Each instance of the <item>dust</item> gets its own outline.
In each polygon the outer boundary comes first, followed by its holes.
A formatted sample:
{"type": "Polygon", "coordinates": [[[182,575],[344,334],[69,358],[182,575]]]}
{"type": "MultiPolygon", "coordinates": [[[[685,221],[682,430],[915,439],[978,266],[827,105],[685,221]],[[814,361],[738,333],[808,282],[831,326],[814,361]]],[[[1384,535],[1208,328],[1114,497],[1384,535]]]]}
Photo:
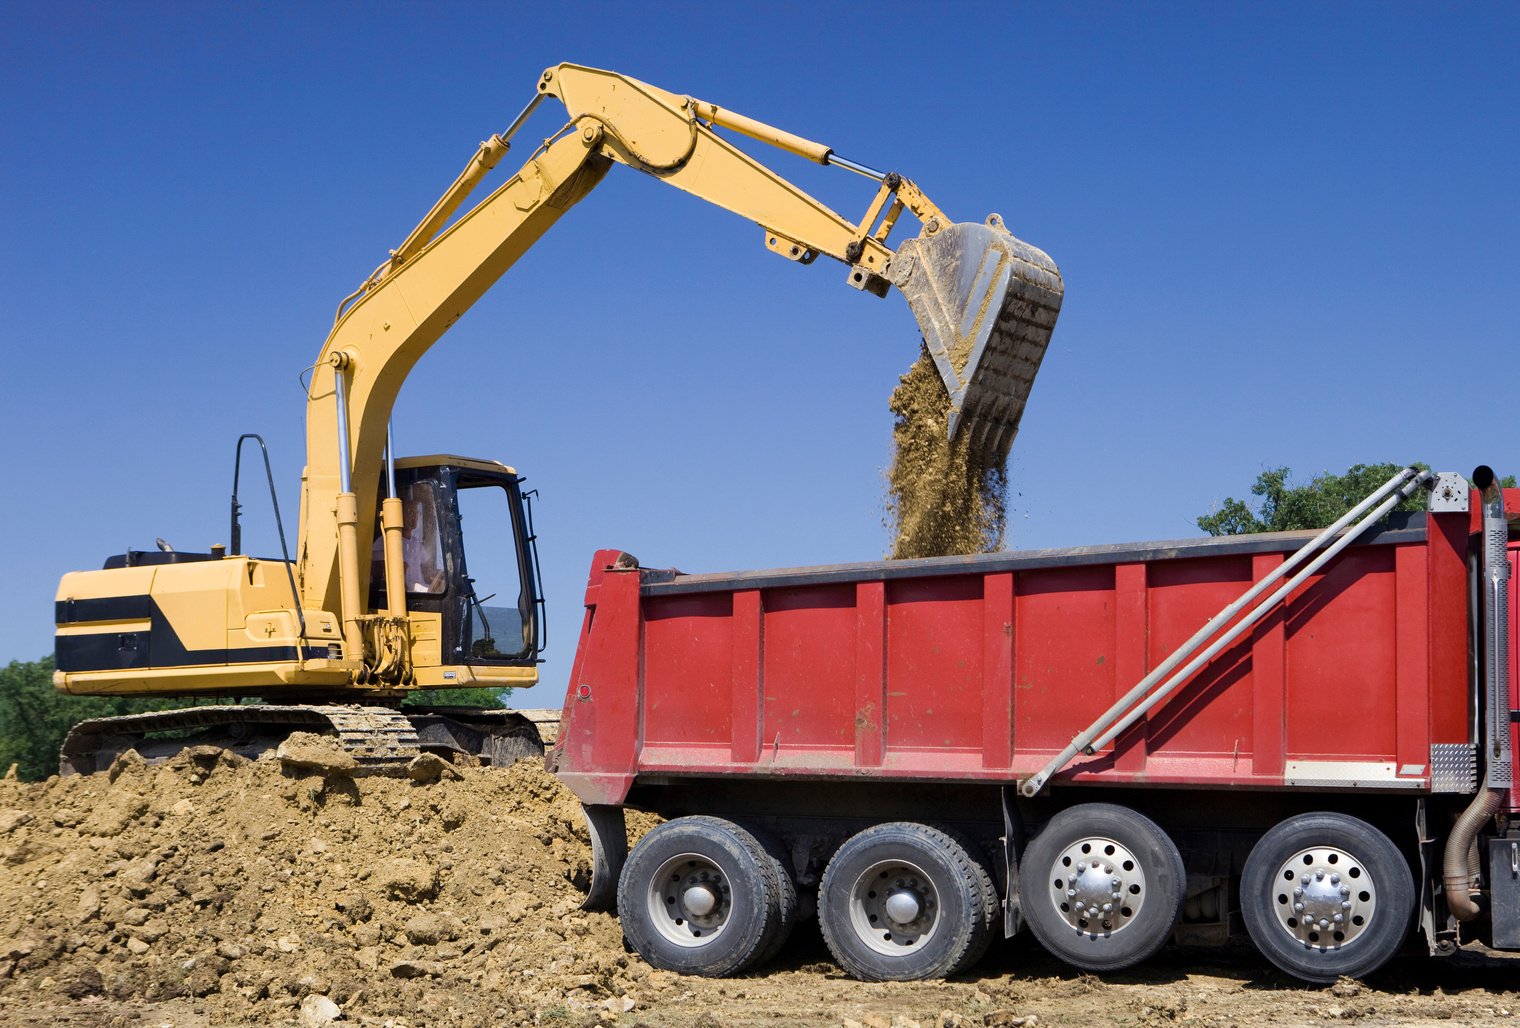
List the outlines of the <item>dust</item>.
{"type": "Polygon", "coordinates": [[[920,355],[893,392],[889,405],[894,417],[894,458],[888,472],[887,522],[893,537],[891,559],[901,559],[998,551],[1003,546],[1006,520],[1007,479],[1005,461],[996,454],[977,450],[966,432],[952,442],[946,437],[950,398],[928,349],[921,347],[920,355]]]}

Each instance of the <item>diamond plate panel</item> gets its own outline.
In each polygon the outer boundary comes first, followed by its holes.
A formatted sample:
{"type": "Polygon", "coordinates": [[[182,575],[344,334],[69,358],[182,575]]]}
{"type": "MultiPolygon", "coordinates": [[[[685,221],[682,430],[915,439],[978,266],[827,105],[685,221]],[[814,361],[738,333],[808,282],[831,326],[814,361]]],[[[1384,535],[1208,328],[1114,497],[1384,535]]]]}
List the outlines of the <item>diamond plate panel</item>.
{"type": "Polygon", "coordinates": [[[1474,793],[1477,788],[1477,748],[1470,744],[1433,744],[1431,748],[1431,790],[1436,793],[1474,793]]]}

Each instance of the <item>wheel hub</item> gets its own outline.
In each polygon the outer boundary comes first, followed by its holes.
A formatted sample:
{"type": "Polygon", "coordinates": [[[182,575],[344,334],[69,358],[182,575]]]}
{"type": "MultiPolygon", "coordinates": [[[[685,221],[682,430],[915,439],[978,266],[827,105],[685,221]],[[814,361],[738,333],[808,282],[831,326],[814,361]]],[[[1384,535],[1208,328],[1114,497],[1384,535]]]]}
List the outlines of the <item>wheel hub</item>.
{"type": "Polygon", "coordinates": [[[1076,841],[1060,853],[1050,876],[1051,899],[1063,920],[1079,932],[1092,935],[1109,935],[1122,930],[1133,922],[1145,900],[1147,885],[1143,869],[1133,853],[1112,839],[1093,837],[1076,841]]]}
{"type": "Polygon", "coordinates": [[[1306,948],[1330,949],[1349,944],[1366,931],[1375,914],[1377,902],[1375,886],[1360,860],[1343,850],[1333,847],[1316,847],[1295,853],[1281,865],[1273,881],[1276,890],[1272,905],[1278,921],[1285,931],[1306,948]]]}
{"type": "Polygon", "coordinates": [[[904,861],[890,860],[872,865],[859,875],[851,891],[850,924],[859,939],[877,952],[893,955],[901,953],[904,948],[920,946],[934,931],[938,920],[939,906],[938,894],[929,876],[920,868],[904,861]]]}
{"type": "Polygon", "coordinates": [[[884,907],[890,921],[899,926],[911,925],[920,915],[922,908],[918,894],[910,889],[905,888],[891,891],[885,900],[884,907]]]}
{"type": "Polygon", "coordinates": [[[647,896],[647,907],[651,922],[664,939],[685,947],[706,945],[722,931],[732,910],[731,887],[721,867],[707,857],[689,853],[679,855],[665,862],[650,880],[647,896]]]}

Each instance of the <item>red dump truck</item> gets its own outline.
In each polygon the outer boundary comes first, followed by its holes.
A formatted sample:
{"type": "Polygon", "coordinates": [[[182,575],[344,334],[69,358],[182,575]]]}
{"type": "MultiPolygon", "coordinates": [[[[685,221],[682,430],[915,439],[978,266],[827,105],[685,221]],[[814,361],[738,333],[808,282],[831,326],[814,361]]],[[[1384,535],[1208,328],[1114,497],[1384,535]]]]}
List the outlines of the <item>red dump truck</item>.
{"type": "Polygon", "coordinates": [[[1520,950],[1520,796],[1510,774],[1519,699],[1510,616],[1519,547],[1504,509],[1520,510],[1520,490],[1500,490],[1486,467],[1467,478],[1409,468],[1327,530],[721,574],[646,569],[618,550],[596,554],[559,738],[547,762],[584,804],[596,862],[588,904],[616,904],[628,940],[651,964],[695,974],[731,975],[775,953],[798,917],[814,916],[840,965],[863,980],[954,975],[978,959],[994,935],[1028,928],[1051,953],[1080,968],[1103,972],[1140,962],[1170,940],[1213,943],[1242,927],[1271,963],[1310,982],[1373,972],[1415,935],[1438,956],[1471,941],[1520,950]],[[623,808],[652,811],[667,819],[627,853],[623,808]],[[1425,512],[1396,510],[1409,495],[1425,495],[1425,512]]]}

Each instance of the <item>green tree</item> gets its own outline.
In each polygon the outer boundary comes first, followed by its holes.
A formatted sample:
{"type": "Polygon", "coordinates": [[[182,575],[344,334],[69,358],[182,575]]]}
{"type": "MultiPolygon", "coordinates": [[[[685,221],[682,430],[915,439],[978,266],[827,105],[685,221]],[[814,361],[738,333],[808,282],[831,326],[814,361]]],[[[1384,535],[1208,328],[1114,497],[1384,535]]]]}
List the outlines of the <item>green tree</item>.
{"type": "MultiPolygon", "coordinates": [[[[1353,465],[1343,474],[1321,473],[1302,485],[1292,484],[1290,468],[1280,467],[1260,472],[1250,492],[1261,500],[1256,505],[1230,496],[1214,512],[1196,518],[1197,527],[1214,536],[1324,528],[1333,523],[1405,466],[1391,463],[1353,465]]],[[[1415,511],[1425,509],[1425,495],[1418,491],[1395,509],[1415,511]]],[[[1500,484],[1508,488],[1516,487],[1515,475],[1503,477],[1500,484]]],[[[1428,464],[1415,464],[1419,468],[1428,469],[1428,464]]]]}
{"type": "Polygon", "coordinates": [[[12,661],[0,671],[0,772],[15,763],[19,778],[36,781],[57,773],[60,747],[70,728],[78,722],[89,718],[114,716],[183,705],[180,701],[130,699],[123,697],[87,697],[70,695],[57,691],[52,684],[53,658],[49,656],[36,661],[12,661]]]}
{"type": "Polygon", "coordinates": [[[509,688],[448,688],[417,691],[409,694],[403,702],[404,707],[417,706],[440,707],[468,707],[482,709],[506,709],[506,700],[513,691],[509,688]]]}

